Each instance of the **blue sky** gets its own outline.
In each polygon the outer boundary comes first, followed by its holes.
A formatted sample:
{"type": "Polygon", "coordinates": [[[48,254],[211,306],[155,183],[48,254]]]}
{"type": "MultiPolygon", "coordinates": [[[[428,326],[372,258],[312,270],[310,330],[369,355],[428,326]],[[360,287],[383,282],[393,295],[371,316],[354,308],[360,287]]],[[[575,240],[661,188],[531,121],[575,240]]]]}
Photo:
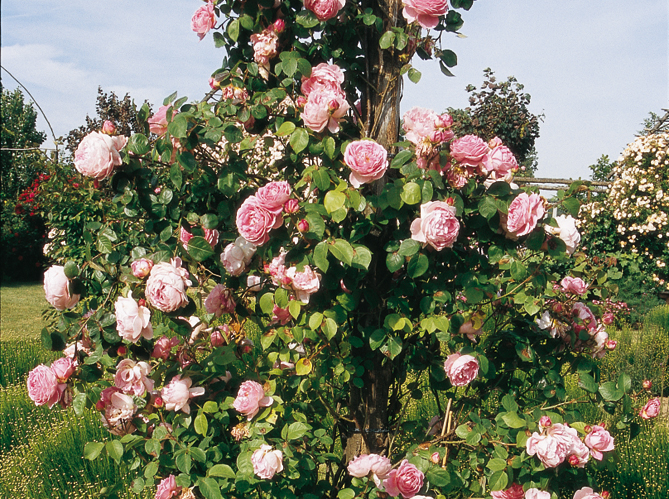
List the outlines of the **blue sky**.
{"type": "MultiPolygon", "coordinates": [[[[441,111],[449,107],[467,106],[467,84],[481,85],[484,68],[493,68],[499,80],[514,75],[532,96],[531,111],[546,114],[537,144],[540,176],[588,178],[588,166],[604,153],[615,159],[639,129],[648,112],[669,107],[669,5],[667,0],[560,0],[477,0],[470,11],[463,13],[465,24],[462,31],[466,38],[446,37],[444,48],[451,48],[459,55],[454,79],[442,76],[435,62],[413,61],[423,74],[420,84],[405,83],[403,109],[419,105],[441,111]]],[[[197,0],[57,0],[3,0],[0,7],[2,64],[27,87],[44,110],[58,137],[83,123],[86,114],[94,115],[97,87],[123,95],[127,92],[139,103],[146,99],[158,106],[173,90],[197,100],[208,90],[207,78],[220,64],[224,51],[214,48],[210,34],[201,43],[190,29],[190,16],[202,2],[197,0]]],[[[2,81],[8,89],[17,86],[3,70],[2,81]]],[[[46,130],[46,124],[40,120],[39,127],[46,130]]]]}

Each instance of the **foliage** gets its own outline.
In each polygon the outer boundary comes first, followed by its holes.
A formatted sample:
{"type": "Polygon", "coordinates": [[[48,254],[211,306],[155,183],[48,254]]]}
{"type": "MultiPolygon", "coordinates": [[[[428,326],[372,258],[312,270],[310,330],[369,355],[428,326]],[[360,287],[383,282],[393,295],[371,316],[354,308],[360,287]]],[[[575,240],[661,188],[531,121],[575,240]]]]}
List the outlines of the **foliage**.
{"type": "Polygon", "coordinates": [[[599,181],[606,182],[610,180],[613,174],[613,171],[616,165],[616,162],[610,160],[608,155],[603,155],[598,159],[597,163],[588,167],[591,171],[591,179],[594,181],[599,181]]]}
{"type": "MultiPolygon", "coordinates": [[[[164,101],[164,129],[153,142],[148,138],[159,120],[145,105],[138,113],[138,129],[122,152],[123,163],[111,178],[72,182],[68,172],[49,179],[54,201],[46,217],[64,231],[49,253],[65,265],[52,284],[65,283],[51,304],[63,308],[54,327],[43,330],[42,341],[51,350],[67,350],[78,361],[61,402],[81,414],[96,406],[116,440],[86,444],[86,458],[108,457],[141,471],[132,488],[139,493],[169,475],[201,497],[372,497],[382,484],[346,473],[348,461],[361,454],[383,454],[397,464],[406,458],[425,479],[421,492],[451,497],[487,495],[516,483],[556,491],[592,482],[588,469],[562,463],[554,469],[527,453],[526,444],[543,416],[572,425],[583,437],[585,428],[565,388],[565,378],[576,374],[590,401],[614,413],[619,406],[622,427],[632,424],[629,378],[604,382],[595,359],[606,355],[606,332],[598,325],[599,301],[612,297],[608,280],[616,271],[609,263],[575,255],[572,272],[586,289],[576,295],[557,284],[565,275],[550,272],[548,262],[569,260],[565,236],[549,236],[545,228],[558,226],[540,196],[492,179],[482,159],[495,151],[476,138],[483,151],[476,162],[457,154],[447,117],[434,117],[427,141],[398,143],[401,75],[417,82],[421,75],[409,64],[414,50],[439,59],[443,70],[456,61],[441,45],[442,35],[463,25],[457,7],[468,9],[473,2],[460,0],[438,20],[434,39],[403,19],[399,5],[368,1],[344,6],[336,19],[320,20],[300,2],[219,2],[209,6],[222,21],[212,37],[228,54],[215,78],[221,97],[190,103],[171,95],[164,101]],[[391,154],[390,167],[360,180],[351,174],[348,144],[364,137],[391,154]],[[437,427],[431,432],[427,420],[405,421],[403,411],[423,398],[426,391],[435,399],[437,427]],[[258,466],[259,454],[269,450],[283,460],[268,477],[258,466]],[[121,393],[126,365],[142,380],[131,394],[121,393]],[[427,168],[419,167],[425,143],[439,142],[427,168]],[[326,116],[322,128],[312,124],[309,111],[324,101],[315,118],[326,116]],[[259,142],[273,160],[259,163],[255,147],[259,142]],[[467,361],[467,370],[456,377],[454,358],[467,361]],[[241,254],[235,267],[225,262],[227,250],[241,254]],[[256,246],[253,250],[237,239],[241,232],[256,246]],[[360,111],[340,114],[359,99],[360,111]],[[308,81],[318,73],[325,81],[308,81]],[[455,171],[464,184],[452,181],[455,171]]],[[[579,208],[576,183],[559,197],[559,209],[575,215],[579,208]]],[[[531,134],[531,120],[510,133],[520,140],[531,134]]],[[[504,97],[521,89],[501,86],[504,97]]]]}
{"type": "Polygon", "coordinates": [[[530,94],[523,93],[524,85],[520,84],[515,77],[511,76],[504,82],[499,83],[491,69],[487,67],[484,71],[484,81],[479,90],[473,85],[468,85],[466,89],[470,94],[469,100],[470,106],[463,110],[450,108],[449,112],[455,120],[454,129],[459,136],[470,134],[477,135],[487,141],[497,136],[515,155],[519,164],[524,167],[523,175],[533,176],[537,168],[537,156],[534,144],[539,135],[539,124],[543,119],[543,115],[535,115],[528,110],[531,98],[530,94]]]}
{"type": "Polygon", "coordinates": [[[27,188],[39,174],[43,173],[45,160],[42,152],[38,150],[19,150],[38,148],[46,139],[46,135],[36,129],[37,114],[31,103],[25,103],[23,94],[19,88],[11,92],[3,87],[0,82],[1,99],[0,114],[0,133],[0,178],[0,198],[3,202],[7,200],[16,200],[19,194],[27,188]],[[20,149],[15,151],[5,149],[20,149]]]}

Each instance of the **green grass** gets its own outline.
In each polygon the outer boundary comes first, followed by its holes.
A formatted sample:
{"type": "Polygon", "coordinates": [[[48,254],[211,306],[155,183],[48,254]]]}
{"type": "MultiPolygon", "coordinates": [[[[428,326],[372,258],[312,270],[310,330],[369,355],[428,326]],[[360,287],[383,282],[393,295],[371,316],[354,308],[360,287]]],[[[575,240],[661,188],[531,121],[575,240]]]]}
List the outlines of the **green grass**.
{"type": "Polygon", "coordinates": [[[7,341],[39,338],[41,330],[45,325],[42,320],[42,311],[50,307],[44,297],[44,291],[42,285],[38,283],[27,284],[23,283],[3,283],[0,287],[0,340],[7,341]]]}

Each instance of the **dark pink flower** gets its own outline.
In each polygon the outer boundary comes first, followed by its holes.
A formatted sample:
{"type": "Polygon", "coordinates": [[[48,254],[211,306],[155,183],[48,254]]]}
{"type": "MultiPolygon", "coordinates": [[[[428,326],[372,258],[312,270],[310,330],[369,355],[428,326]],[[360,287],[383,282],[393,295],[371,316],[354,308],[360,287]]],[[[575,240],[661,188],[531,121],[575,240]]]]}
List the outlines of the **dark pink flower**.
{"type": "Polygon", "coordinates": [[[404,7],[403,14],[406,20],[410,23],[417,21],[423,27],[427,29],[436,27],[439,21],[439,17],[445,15],[448,9],[448,0],[403,0],[404,7]]]}
{"type": "Polygon", "coordinates": [[[204,304],[207,313],[211,313],[219,317],[223,314],[229,314],[233,312],[236,306],[236,304],[233,298],[232,292],[222,284],[219,284],[215,286],[207,297],[204,304]]]}
{"type": "Polygon", "coordinates": [[[345,5],[345,0],[304,0],[304,4],[305,8],[313,12],[320,21],[326,21],[335,17],[338,13],[345,5]]]}
{"type": "Polygon", "coordinates": [[[383,485],[387,493],[395,497],[401,494],[406,499],[410,499],[419,492],[423,485],[424,479],[424,475],[415,465],[410,464],[407,459],[403,460],[398,468],[389,472],[387,479],[383,480],[383,485]]]}
{"type": "Polygon", "coordinates": [[[538,194],[534,194],[529,195],[523,192],[514,199],[509,206],[507,224],[508,231],[517,236],[522,236],[530,233],[536,227],[537,221],[543,217],[545,212],[542,198],[538,194]]]}

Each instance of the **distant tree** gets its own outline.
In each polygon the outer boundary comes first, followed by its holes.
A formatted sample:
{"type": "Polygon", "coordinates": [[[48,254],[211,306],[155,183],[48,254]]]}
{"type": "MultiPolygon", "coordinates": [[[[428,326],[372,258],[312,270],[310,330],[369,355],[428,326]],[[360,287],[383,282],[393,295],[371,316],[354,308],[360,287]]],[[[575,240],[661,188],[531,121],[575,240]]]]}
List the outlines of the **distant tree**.
{"type": "Polygon", "coordinates": [[[649,116],[643,122],[643,129],[639,133],[639,135],[649,135],[654,134],[660,132],[664,132],[669,131],[669,110],[665,109],[661,110],[664,111],[664,115],[659,115],[653,112],[649,112],[649,116]]]}
{"type": "Polygon", "coordinates": [[[19,194],[30,185],[33,181],[44,169],[44,157],[42,152],[38,150],[30,150],[38,148],[46,139],[45,133],[37,130],[36,125],[37,113],[32,104],[24,102],[24,96],[20,89],[12,91],[6,90],[0,81],[1,99],[0,116],[1,128],[0,132],[1,196],[2,200],[9,199],[17,199],[19,194]]]}
{"type": "Polygon", "coordinates": [[[104,92],[102,88],[98,86],[98,93],[96,107],[97,116],[94,117],[86,116],[86,124],[70,131],[66,139],[67,144],[66,149],[72,153],[75,151],[82,139],[90,132],[100,130],[104,121],[108,120],[112,122],[116,125],[118,134],[128,136],[133,133],[140,133],[144,132],[143,127],[138,124],[137,114],[138,110],[133,99],[127,94],[121,99],[113,92],[108,93],[104,92]]]}
{"type": "Polygon", "coordinates": [[[532,114],[528,108],[532,97],[527,93],[523,93],[524,85],[520,84],[515,77],[511,76],[504,82],[498,83],[491,68],[486,68],[484,72],[484,81],[479,91],[474,85],[467,85],[466,90],[471,94],[469,99],[470,107],[463,109],[448,109],[455,122],[453,129],[458,136],[470,134],[478,135],[485,140],[489,140],[497,136],[515,155],[520,165],[525,167],[524,175],[533,176],[537,168],[537,158],[535,142],[539,135],[539,123],[545,116],[532,114]]]}

